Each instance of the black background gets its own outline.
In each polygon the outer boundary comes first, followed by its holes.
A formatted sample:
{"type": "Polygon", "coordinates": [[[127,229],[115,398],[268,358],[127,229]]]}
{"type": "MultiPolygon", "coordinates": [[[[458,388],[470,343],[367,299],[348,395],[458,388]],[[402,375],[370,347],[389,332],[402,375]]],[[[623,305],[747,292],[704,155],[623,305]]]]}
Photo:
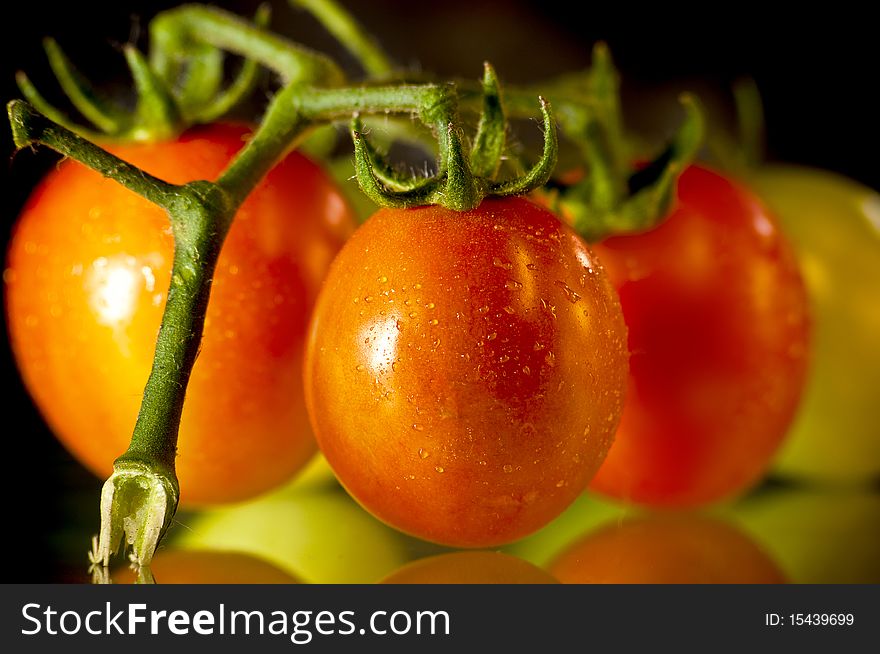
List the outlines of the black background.
{"type": "MultiPolygon", "coordinates": [[[[672,87],[696,89],[712,109],[729,115],[728,84],[740,75],[754,76],[764,96],[771,158],[828,168],[880,189],[878,106],[878,59],[873,20],[860,10],[838,3],[784,10],[774,4],[706,3],[691,6],[660,1],[644,8],[631,3],[569,3],[552,0],[510,1],[445,0],[441,3],[417,3],[394,0],[347,0],[347,4],[380,39],[397,61],[445,75],[478,76],[483,59],[492,60],[503,80],[530,81],[588,64],[592,42],[607,40],[623,73],[627,111],[647,128],[665,127],[659,117],[674,111],[672,87]],[[644,101],[661,93],[665,101],[644,101]]],[[[47,581],[71,578],[70,563],[58,557],[62,539],[83,538],[83,561],[88,531],[97,529],[98,483],[62,450],[46,429],[18,379],[4,333],[0,350],[3,407],[2,470],[5,512],[3,581],[47,581]],[[93,497],[93,510],[70,529],[72,507],[84,496],[93,497]]],[[[20,96],[13,79],[16,69],[26,69],[50,99],[63,103],[50,75],[39,41],[45,35],[55,36],[83,71],[93,79],[118,86],[126,76],[118,44],[143,37],[150,15],[177,2],[99,2],[83,0],[68,3],[22,2],[4,7],[0,85],[4,101],[20,96]]],[[[2,233],[4,250],[17,213],[35,180],[54,160],[48,153],[13,155],[8,129],[0,129],[3,192],[2,233]]],[[[273,28],[313,47],[333,52],[349,69],[353,64],[311,18],[275,1],[273,28]]],[[[255,2],[216,3],[245,15],[254,12],[255,2]]]]}

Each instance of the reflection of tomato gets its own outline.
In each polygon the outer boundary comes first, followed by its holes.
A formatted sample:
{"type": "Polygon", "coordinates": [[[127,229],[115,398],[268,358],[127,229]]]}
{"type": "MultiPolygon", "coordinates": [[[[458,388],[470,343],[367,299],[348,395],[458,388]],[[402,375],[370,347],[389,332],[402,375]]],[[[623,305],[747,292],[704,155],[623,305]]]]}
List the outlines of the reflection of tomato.
{"type": "MultiPolygon", "coordinates": [[[[66,161],[39,186],[25,207],[12,240],[5,275],[9,327],[14,351],[26,384],[54,432],[81,462],[103,477],[110,474],[112,461],[127,448],[151,364],[170,276],[173,243],[166,215],[156,206],[78,164],[66,161]]],[[[351,227],[349,213],[338,192],[316,166],[297,153],[286,158],[251,195],[238,214],[222,252],[216,273],[200,356],[190,380],[180,431],[178,469],[183,503],[225,502],[252,496],[289,478],[315,450],[302,399],[301,360],[308,314],[326,269],[351,227]]],[[[169,144],[116,146],[116,154],[168,181],[180,183],[199,178],[215,178],[242,144],[243,128],[215,126],[195,131],[169,144]]]]}
{"type": "Polygon", "coordinates": [[[784,583],[784,578],[773,562],[747,538],[732,527],[720,521],[695,515],[670,514],[649,516],[613,523],[590,534],[571,545],[549,565],[549,571],[563,583],[631,583],[642,584],[717,583],[784,583]]]}
{"type": "MultiPolygon", "coordinates": [[[[299,581],[274,565],[250,555],[234,552],[190,551],[178,550],[160,550],[150,563],[150,571],[155,582],[161,584],[293,584],[299,581]]],[[[134,583],[137,574],[130,569],[125,569],[113,574],[114,583],[134,583]]]]}
{"type": "Polygon", "coordinates": [[[611,521],[623,519],[642,509],[631,505],[609,502],[591,493],[585,493],[580,496],[555,519],[532,535],[504,547],[505,552],[512,554],[538,566],[543,567],[568,545],[588,531],[611,521]]]}
{"type": "Polygon", "coordinates": [[[170,536],[174,546],[186,549],[243,552],[257,556],[310,583],[374,583],[405,562],[406,557],[401,536],[367,514],[339,488],[332,490],[299,489],[279,491],[249,502],[226,508],[215,509],[196,516],[187,522],[185,527],[170,536]]]}
{"type": "Polygon", "coordinates": [[[615,294],[587,246],[552,214],[525,199],[487,200],[475,211],[459,213],[435,206],[409,210],[380,210],[355,233],[334,262],[315,309],[306,356],[306,397],[318,443],[343,484],[370,511],[393,526],[426,539],[458,546],[488,546],[514,540],[542,526],[580,494],[607,452],[621,407],[626,376],[625,330],[615,294]]]}
{"type": "Polygon", "coordinates": [[[546,572],[519,558],[499,552],[476,551],[472,552],[458,552],[425,558],[408,564],[384,579],[381,583],[390,584],[558,584],[557,580],[546,572]]]}
{"type": "Polygon", "coordinates": [[[609,238],[595,248],[618,292],[629,332],[631,374],[627,401],[614,446],[591,487],[614,497],[658,505],[695,505],[723,498],[747,487],[763,475],[794,414],[806,373],[808,338],[807,298],[795,261],[774,222],[753,195],[719,175],[699,167],[689,167],[679,179],[677,203],[667,220],[645,234],[609,238]]]}
{"type": "Polygon", "coordinates": [[[782,450],[778,470],[792,476],[832,481],[857,481],[880,477],[880,429],[877,425],[877,401],[880,396],[880,195],[859,184],[827,172],[794,167],[762,167],[749,180],[777,215],[798,256],[811,299],[815,323],[814,352],[809,384],[789,439],[782,450]]]}

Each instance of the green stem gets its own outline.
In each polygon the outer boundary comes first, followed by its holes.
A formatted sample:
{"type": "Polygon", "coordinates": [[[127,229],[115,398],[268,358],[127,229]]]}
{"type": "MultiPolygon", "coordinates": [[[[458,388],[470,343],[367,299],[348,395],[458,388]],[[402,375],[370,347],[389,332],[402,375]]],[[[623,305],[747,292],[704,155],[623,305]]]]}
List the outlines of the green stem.
{"type": "Polygon", "coordinates": [[[375,38],[368,34],[358,22],[336,0],[289,0],[291,5],[307,10],[317,18],[321,23],[360,63],[370,77],[387,78],[393,74],[394,66],[375,38]]]}
{"type": "Polygon", "coordinates": [[[173,204],[177,187],[151,175],[107,152],[91,142],[45,117],[26,102],[19,100],[12,100],[7,106],[14,143],[18,149],[38,143],[48,146],[63,155],[78,161],[152,202],[167,209],[173,204]]]}
{"type": "Polygon", "coordinates": [[[194,43],[209,44],[257,61],[280,75],[286,83],[320,81],[328,86],[343,83],[344,76],[336,64],[329,58],[255,26],[235,15],[213,7],[194,5],[186,5],[158,14],[150,24],[151,50],[151,65],[164,80],[176,79],[181,55],[194,43]]]}

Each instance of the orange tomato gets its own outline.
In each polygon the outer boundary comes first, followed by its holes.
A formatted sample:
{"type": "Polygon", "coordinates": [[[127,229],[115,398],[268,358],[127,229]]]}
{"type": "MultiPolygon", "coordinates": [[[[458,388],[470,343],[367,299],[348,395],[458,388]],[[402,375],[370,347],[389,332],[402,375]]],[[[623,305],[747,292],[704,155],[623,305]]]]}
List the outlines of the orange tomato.
{"type": "MultiPolygon", "coordinates": [[[[109,476],[113,460],[127,448],[150,368],[170,278],[173,241],[166,213],[144,199],[76,163],[64,161],[32,194],[14,231],[4,275],[9,329],[13,350],[25,383],[49,425],[74,456],[98,475],[109,476]]],[[[354,226],[348,209],[335,186],[316,165],[295,152],[282,161],[254,191],[239,211],[218,261],[200,355],[190,379],[180,431],[177,467],[183,504],[228,502],[254,496],[286,480],[308,461],[315,449],[303,402],[302,356],[309,313],[329,263],[354,226]]],[[[216,178],[243,143],[247,129],[216,125],[189,132],[174,142],[112,147],[118,156],[171,183],[216,178]]]]}
{"type": "Polygon", "coordinates": [[[406,210],[379,210],[354,234],[335,260],[318,301],[311,326],[305,366],[307,404],[319,445],[342,483],[367,510],[397,528],[428,540],[461,547],[487,547],[515,540],[548,523],[581,493],[608,451],[622,406],[627,367],[626,334],[617,298],[589,247],[553,214],[523,198],[484,201],[476,210],[460,213],[435,206],[406,210]]]}

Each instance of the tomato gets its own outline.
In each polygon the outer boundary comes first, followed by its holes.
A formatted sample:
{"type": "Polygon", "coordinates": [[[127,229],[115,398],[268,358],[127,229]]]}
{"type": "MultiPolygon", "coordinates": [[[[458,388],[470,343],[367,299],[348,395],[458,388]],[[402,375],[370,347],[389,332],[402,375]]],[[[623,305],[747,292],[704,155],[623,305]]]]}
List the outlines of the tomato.
{"type": "Polygon", "coordinates": [[[457,552],[420,559],[404,566],[383,580],[383,584],[559,584],[557,580],[546,572],[519,558],[499,552],[481,551],[457,552]]]}
{"type": "MultiPolygon", "coordinates": [[[[8,321],[13,349],[26,385],[49,425],[75,457],[100,476],[109,476],[113,460],[126,450],[149,373],[170,277],[173,243],[167,216],[161,209],[79,164],[65,161],[32,194],[21,215],[10,246],[5,274],[8,321]]],[[[302,357],[308,316],[327,267],[353,225],[347,208],[339,193],[315,164],[292,153],[267,176],[241,208],[219,259],[200,354],[191,377],[181,423],[177,467],[184,504],[234,501],[255,495],[286,480],[310,458],[315,448],[302,398],[302,357]]],[[[245,128],[216,125],[194,131],[173,142],[113,147],[115,154],[172,183],[202,178],[214,180],[243,143],[245,128]]]]}
{"type": "Polygon", "coordinates": [[[615,444],[590,487],[612,497],[653,505],[693,506],[719,500],[748,488],[765,473],[794,415],[806,378],[809,340],[808,300],[795,258],[772,217],[750,191],[708,169],[692,166],[679,179],[676,204],[667,219],[648,233],[608,238],[595,248],[618,292],[629,332],[630,366],[629,392],[615,444]]]}
{"type": "MultiPolygon", "coordinates": [[[[274,565],[251,555],[235,552],[189,551],[188,550],[159,550],[149,566],[155,582],[161,584],[296,584],[298,580],[274,565]]],[[[135,583],[136,575],[130,568],[115,572],[112,577],[114,583],[135,583]]]]}
{"type": "Polygon", "coordinates": [[[693,515],[660,514],[612,523],[589,534],[569,547],[550,564],[548,569],[563,583],[659,584],[784,583],[785,579],[773,561],[749,539],[733,527],[719,520],[693,515]]]}
{"type": "Polygon", "coordinates": [[[880,195],[863,186],[828,172],[790,166],[772,166],[759,169],[748,179],[778,217],[797,254],[809,292],[815,323],[813,359],[805,398],[776,466],[779,472],[792,477],[833,482],[857,482],[880,478],[880,430],[876,423],[878,390],[880,386],[880,195]]]}
{"type": "Polygon", "coordinates": [[[343,485],[367,510],[396,528],[430,541],[465,547],[487,547],[517,539],[544,525],[581,493],[609,448],[622,406],[627,367],[626,334],[617,299],[598,261],[578,236],[551,213],[523,198],[486,200],[476,210],[459,213],[435,206],[406,210],[379,210],[354,234],[333,263],[313,314],[307,348],[305,372],[307,405],[319,445],[343,485]]]}
{"type": "Polygon", "coordinates": [[[407,561],[403,538],[364,511],[338,488],[334,490],[298,489],[294,490],[284,489],[238,505],[213,509],[190,518],[182,517],[183,528],[168,533],[172,546],[187,550],[247,553],[270,562],[290,574],[309,583],[375,583],[407,561]]]}

